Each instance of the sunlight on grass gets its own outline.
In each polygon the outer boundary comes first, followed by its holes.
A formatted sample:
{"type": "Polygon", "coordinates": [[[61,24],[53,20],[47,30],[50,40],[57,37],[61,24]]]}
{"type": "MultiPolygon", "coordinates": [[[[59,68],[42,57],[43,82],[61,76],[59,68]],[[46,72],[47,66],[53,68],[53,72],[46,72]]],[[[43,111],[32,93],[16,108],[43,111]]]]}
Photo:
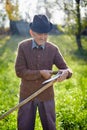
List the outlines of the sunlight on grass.
{"type": "MultiPolygon", "coordinates": [[[[75,37],[73,36],[70,37],[66,35],[53,36],[49,35],[49,41],[51,41],[55,43],[59,48],[67,63],[72,70],[73,74],[72,78],[63,82],[54,84],[56,109],[56,122],[57,130],[86,130],[87,128],[87,38],[85,37],[82,38],[83,45],[84,49],[81,52],[77,50],[77,46],[75,41],[75,37]]],[[[1,115],[17,104],[18,104],[18,100],[20,79],[17,78],[15,73],[14,66],[15,60],[18,44],[21,40],[26,39],[23,37],[15,36],[9,37],[11,36],[5,36],[7,37],[0,38],[0,115],[1,115]]],[[[17,111],[14,112],[1,121],[0,122],[0,130],[16,130],[17,125],[16,120],[17,122],[17,111]]],[[[35,130],[42,130],[40,119],[38,112],[37,111],[35,130]]],[[[53,69],[55,70],[57,69],[54,65],[53,69]]]]}
{"type": "Polygon", "coordinates": [[[10,39],[10,36],[5,36],[7,37],[0,38],[0,47],[2,47],[6,42],[7,41],[10,39]]]}

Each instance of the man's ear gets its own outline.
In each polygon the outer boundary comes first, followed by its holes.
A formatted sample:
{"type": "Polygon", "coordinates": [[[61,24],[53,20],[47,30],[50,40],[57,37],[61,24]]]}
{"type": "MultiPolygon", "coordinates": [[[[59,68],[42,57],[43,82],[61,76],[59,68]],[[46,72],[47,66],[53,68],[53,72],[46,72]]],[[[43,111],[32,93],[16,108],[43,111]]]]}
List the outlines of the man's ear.
{"type": "Polygon", "coordinates": [[[33,37],[33,31],[30,29],[29,31],[31,36],[33,37]]]}

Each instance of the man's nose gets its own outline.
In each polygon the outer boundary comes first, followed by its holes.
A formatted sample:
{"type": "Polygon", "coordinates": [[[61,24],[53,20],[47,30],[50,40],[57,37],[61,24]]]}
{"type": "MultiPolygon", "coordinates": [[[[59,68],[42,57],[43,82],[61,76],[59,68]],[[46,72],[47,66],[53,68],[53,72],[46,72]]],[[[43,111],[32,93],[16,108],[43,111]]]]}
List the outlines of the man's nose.
{"type": "Polygon", "coordinates": [[[43,33],[43,34],[40,36],[44,39],[47,35],[43,33]]]}
{"type": "Polygon", "coordinates": [[[43,40],[45,37],[45,35],[43,33],[42,36],[43,40]]]}

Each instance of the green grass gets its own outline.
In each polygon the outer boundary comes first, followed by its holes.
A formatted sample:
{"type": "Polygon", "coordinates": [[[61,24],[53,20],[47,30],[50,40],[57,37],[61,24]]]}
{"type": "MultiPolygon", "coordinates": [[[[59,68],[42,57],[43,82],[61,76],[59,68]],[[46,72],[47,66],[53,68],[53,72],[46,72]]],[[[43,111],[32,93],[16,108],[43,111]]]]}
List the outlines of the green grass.
{"type": "MultiPolygon", "coordinates": [[[[55,91],[56,115],[56,122],[57,130],[87,130],[87,44],[87,39],[86,37],[82,37],[82,44],[84,49],[82,51],[78,51],[74,36],[69,37],[68,35],[60,35],[58,36],[49,36],[49,40],[55,43],[59,48],[67,63],[72,70],[73,71],[73,75],[71,79],[65,81],[60,83],[55,83],[54,87],[55,91]]],[[[14,66],[18,43],[19,42],[24,39],[26,38],[22,37],[16,36],[9,37],[11,36],[3,36],[0,40],[0,116],[18,103],[19,93],[19,87],[20,79],[17,78],[15,74],[14,66]]],[[[0,130],[16,130],[17,126],[16,120],[17,118],[17,111],[15,111],[4,119],[0,121],[0,130]]],[[[37,114],[35,130],[42,130],[40,121],[38,113],[37,114]]],[[[56,69],[55,65],[53,69],[56,69]]]]}

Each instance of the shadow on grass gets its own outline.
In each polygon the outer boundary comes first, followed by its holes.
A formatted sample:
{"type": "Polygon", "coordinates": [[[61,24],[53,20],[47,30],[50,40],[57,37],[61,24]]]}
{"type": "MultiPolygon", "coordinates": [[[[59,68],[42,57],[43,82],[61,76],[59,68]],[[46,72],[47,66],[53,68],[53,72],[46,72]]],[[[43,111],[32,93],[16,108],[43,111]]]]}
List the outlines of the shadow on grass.
{"type": "Polygon", "coordinates": [[[0,39],[0,68],[8,66],[9,63],[14,63],[17,50],[18,46],[18,43],[25,39],[25,37],[18,36],[14,35],[15,36],[4,36],[1,38],[0,39]]]}
{"type": "Polygon", "coordinates": [[[74,54],[76,58],[81,59],[87,61],[87,50],[86,49],[82,49],[80,50],[76,50],[72,53],[74,54]]]}
{"type": "MultiPolygon", "coordinates": [[[[8,35],[10,36],[4,36],[1,38],[0,39],[0,57],[4,55],[4,53],[9,52],[12,54],[14,54],[16,52],[18,47],[18,43],[25,39],[26,37],[16,35],[12,36],[8,35]]],[[[7,55],[8,55],[8,54],[7,53],[7,55]]]]}

